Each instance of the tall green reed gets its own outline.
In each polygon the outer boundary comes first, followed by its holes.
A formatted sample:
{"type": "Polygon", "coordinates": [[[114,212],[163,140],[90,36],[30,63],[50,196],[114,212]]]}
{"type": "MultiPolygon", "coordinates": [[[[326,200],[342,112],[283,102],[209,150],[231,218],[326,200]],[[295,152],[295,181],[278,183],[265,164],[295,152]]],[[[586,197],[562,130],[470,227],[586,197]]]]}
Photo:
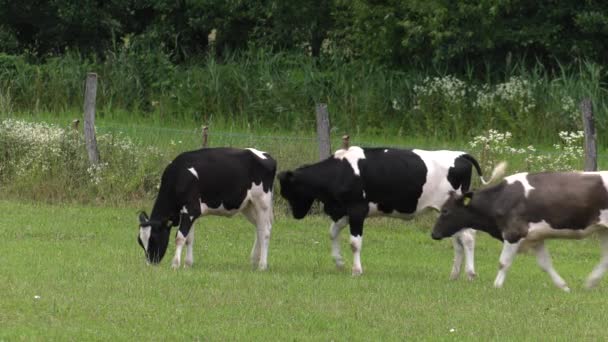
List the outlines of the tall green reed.
{"type": "Polygon", "coordinates": [[[559,65],[558,70],[548,70],[539,64],[531,68],[515,61],[503,72],[494,72],[489,64],[484,71],[468,69],[461,75],[447,75],[438,67],[433,70],[392,70],[382,65],[330,56],[313,59],[305,55],[255,49],[229,55],[221,60],[207,55],[180,65],[173,64],[170,56],[158,48],[126,39],[102,59],[69,51],[62,55],[48,58],[44,63],[34,63],[22,56],[0,55],[0,115],[16,112],[75,112],[82,107],[83,81],[87,71],[95,71],[100,75],[97,104],[99,118],[122,122],[150,120],[158,124],[180,123],[191,125],[209,124],[239,131],[270,131],[314,132],[314,103],[328,102],[334,131],[352,134],[407,136],[452,140],[465,140],[487,129],[500,129],[512,131],[515,139],[552,143],[557,141],[556,132],[580,128],[578,104],[583,97],[593,98],[599,128],[604,129],[608,111],[606,99],[605,70],[596,64],[583,62],[573,65],[559,65]]]}

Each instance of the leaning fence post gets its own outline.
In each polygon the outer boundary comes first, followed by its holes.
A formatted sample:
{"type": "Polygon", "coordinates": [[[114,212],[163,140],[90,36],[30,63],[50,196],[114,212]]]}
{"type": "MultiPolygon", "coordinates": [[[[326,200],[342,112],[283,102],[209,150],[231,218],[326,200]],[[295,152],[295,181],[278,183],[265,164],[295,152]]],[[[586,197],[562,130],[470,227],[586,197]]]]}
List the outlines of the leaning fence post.
{"type": "Polygon", "coordinates": [[[318,143],[319,149],[319,155],[320,161],[329,157],[331,153],[330,136],[330,128],[329,115],[327,105],[328,104],[320,103],[316,105],[316,112],[317,134],[318,143]]]}
{"type": "Polygon", "coordinates": [[[80,120],[78,119],[74,119],[72,122],[72,126],[73,130],[78,131],[79,127],[80,120]]]}
{"type": "Polygon", "coordinates": [[[590,98],[586,98],[581,101],[580,107],[582,112],[583,123],[584,129],[584,136],[585,142],[584,146],[585,154],[584,171],[597,171],[597,160],[596,137],[596,133],[595,129],[592,102],[590,98]]]}
{"type": "Polygon", "coordinates": [[[203,126],[202,129],[202,147],[205,148],[208,146],[208,126],[203,126]]]}
{"type": "Polygon", "coordinates": [[[95,108],[97,84],[97,73],[88,73],[87,75],[85,87],[84,108],[84,125],[85,141],[90,163],[94,165],[98,164],[100,160],[95,133],[95,108]]]}

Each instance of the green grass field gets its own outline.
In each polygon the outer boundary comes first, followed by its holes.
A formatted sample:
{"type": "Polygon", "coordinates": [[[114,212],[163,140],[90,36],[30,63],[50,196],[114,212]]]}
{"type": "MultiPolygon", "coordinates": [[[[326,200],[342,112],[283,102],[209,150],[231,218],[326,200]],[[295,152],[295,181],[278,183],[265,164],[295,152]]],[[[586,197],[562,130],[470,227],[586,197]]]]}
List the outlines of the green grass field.
{"type": "Polygon", "coordinates": [[[516,260],[502,290],[492,288],[500,247],[500,243],[479,232],[476,256],[478,277],[474,282],[448,280],[453,253],[450,240],[435,242],[429,236],[435,214],[429,214],[414,221],[376,219],[368,221],[362,253],[364,275],[357,278],[350,277],[351,252],[347,244],[348,230],[343,232],[343,251],[348,267],[342,271],[335,270],[330,254],[327,217],[314,216],[298,222],[289,217],[283,209],[278,210],[269,251],[269,272],[252,271],[249,261],[254,229],[241,217],[227,218],[205,217],[196,223],[195,264],[191,269],[171,270],[170,261],[174,248],[172,243],[166,257],[158,267],[147,266],[137,241],[136,207],[55,206],[2,200],[0,204],[0,340],[325,340],[401,340],[408,338],[431,340],[575,340],[603,340],[607,338],[607,280],[592,292],[583,289],[582,283],[599,258],[599,247],[595,239],[583,241],[553,241],[548,244],[556,267],[572,287],[573,293],[564,293],[552,285],[548,276],[537,267],[533,256],[521,255],[516,260]]]}

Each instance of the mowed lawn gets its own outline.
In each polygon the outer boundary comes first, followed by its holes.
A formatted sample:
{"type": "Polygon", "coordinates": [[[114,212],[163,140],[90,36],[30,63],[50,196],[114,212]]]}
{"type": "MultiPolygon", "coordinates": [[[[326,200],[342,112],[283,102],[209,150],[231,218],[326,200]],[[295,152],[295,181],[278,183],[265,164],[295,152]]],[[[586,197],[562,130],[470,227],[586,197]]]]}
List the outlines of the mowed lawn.
{"type": "Polygon", "coordinates": [[[435,340],[485,340],[608,339],[608,282],[604,280],[596,290],[588,291],[581,287],[584,279],[599,259],[599,248],[596,239],[584,241],[553,241],[548,244],[556,266],[572,288],[572,293],[564,293],[553,286],[548,276],[539,269],[532,255],[519,255],[502,290],[492,288],[501,245],[479,232],[476,259],[479,277],[474,282],[448,280],[453,254],[450,240],[435,242],[429,236],[435,214],[411,222],[383,219],[369,220],[365,232],[362,256],[364,275],[353,279],[349,273],[352,256],[348,243],[348,230],[343,231],[343,251],[348,266],[342,271],[336,270],[331,258],[328,234],[329,220],[320,216],[297,221],[285,215],[285,209],[278,210],[270,245],[269,259],[270,269],[266,272],[253,271],[248,260],[255,230],[243,217],[227,218],[205,217],[196,223],[195,264],[191,269],[171,270],[170,262],[174,249],[173,241],[162,264],[154,267],[145,265],[143,253],[137,242],[136,208],[121,208],[66,206],[0,201],[0,340],[125,340],[130,339],[177,340],[401,340],[408,338],[435,340]]]}

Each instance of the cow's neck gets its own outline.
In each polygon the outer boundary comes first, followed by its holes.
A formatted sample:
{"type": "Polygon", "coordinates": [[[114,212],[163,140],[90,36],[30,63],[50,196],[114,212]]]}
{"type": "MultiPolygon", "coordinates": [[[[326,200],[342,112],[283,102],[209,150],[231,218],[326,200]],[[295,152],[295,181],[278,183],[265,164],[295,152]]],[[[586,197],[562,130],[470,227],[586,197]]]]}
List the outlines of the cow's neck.
{"type": "Polygon", "coordinates": [[[472,228],[486,232],[495,238],[502,240],[502,234],[498,226],[496,212],[494,206],[494,204],[500,201],[499,197],[501,193],[502,186],[500,184],[495,186],[477,191],[472,203],[478,215],[478,219],[476,223],[472,228]]]}
{"type": "Polygon", "coordinates": [[[172,217],[173,217],[176,210],[175,208],[175,202],[172,196],[161,188],[158,195],[155,201],[152,211],[150,215],[150,220],[153,221],[164,222],[168,221],[172,217]]]}
{"type": "Polygon", "coordinates": [[[308,186],[309,194],[315,198],[323,201],[323,200],[329,192],[332,184],[336,179],[339,172],[339,167],[337,161],[331,157],[319,163],[306,166],[297,170],[298,175],[297,176],[302,182],[308,186]]]}

